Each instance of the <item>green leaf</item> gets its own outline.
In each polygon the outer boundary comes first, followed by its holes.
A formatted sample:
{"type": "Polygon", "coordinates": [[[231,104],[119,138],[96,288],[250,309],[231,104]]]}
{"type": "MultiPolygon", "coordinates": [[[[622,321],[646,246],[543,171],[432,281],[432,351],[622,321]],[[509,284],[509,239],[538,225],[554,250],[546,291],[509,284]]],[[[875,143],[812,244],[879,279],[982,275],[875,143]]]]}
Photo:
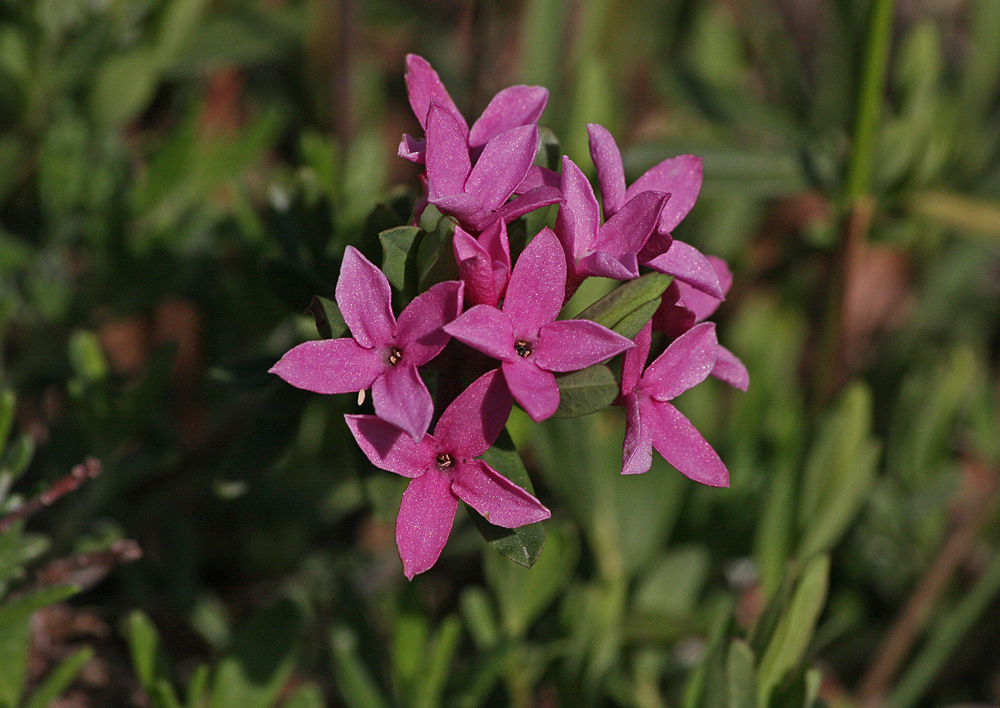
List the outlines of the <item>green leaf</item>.
{"type": "Polygon", "coordinates": [[[313,315],[316,322],[317,331],[322,339],[340,338],[347,330],[347,326],[335,301],[315,295],[307,310],[313,315]]]}
{"type": "Polygon", "coordinates": [[[326,704],[324,700],[322,691],[318,685],[312,682],[306,682],[298,687],[285,703],[283,708],[325,708],[326,704]]]}
{"type": "Polygon", "coordinates": [[[654,299],[640,306],[624,317],[611,329],[617,333],[629,339],[634,339],[648,322],[649,322],[658,309],[661,303],[661,299],[654,299]]]}
{"type": "Polygon", "coordinates": [[[63,693],[81,671],[85,663],[94,656],[94,650],[90,647],[83,647],[62,662],[52,671],[35,691],[27,702],[24,708],[47,708],[52,705],[56,698],[63,693]]]}
{"type": "Polygon", "coordinates": [[[759,682],[757,700],[759,706],[767,706],[771,692],[782,680],[789,671],[800,663],[813,635],[818,617],[825,604],[830,563],[828,555],[817,556],[806,565],[792,595],[787,609],[780,619],[773,636],[761,660],[758,675],[759,682]]]}
{"type": "Polygon", "coordinates": [[[417,251],[418,292],[424,292],[434,284],[445,281],[458,279],[459,275],[453,252],[453,241],[454,229],[457,223],[453,217],[442,217],[439,221],[437,227],[421,239],[417,251]]]}
{"type": "Polygon", "coordinates": [[[690,615],[706,581],[710,565],[710,557],[708,551],[702,546],[676,547],[664,555],[653,565],[636,590],[635,599],[635,608],[640,613],[655,613],[676,618],[684,618],[690,615]]]}
{"type": "MultiPolygon", "coordinates": [[[[546,538],[545,531],[541,521],[514,529],[509,529],[493,525],[474,510],[466,505],[467,510],[477,528],[491,547],[514,562],[527,568],[532,566],[538,559],[546,538]]],[[[523,464],[508,433],[504,429],[494,445],[482,455],[481,459],[506,478],[533,494],[533,487],[523,464]]]]}
{"type": "Polygon", "coordinates": [[[393,678],[393,684],[399,695],[412,695],[413,687],[424,668],[424,664],[427,653],[428,637],[430,633],[430,621],[423,615],[416,612],[401,612],[394,621],[391,658],[393,678]]]}
{"type": "Polygon", "coordinates": [[[90,98],[90,104],[93,117],[100,122],[113,125],[127,123],[139,114],[148,104],[152,98],[160,76],[160,67],[153,51],[147,47],[138,47],[126,53],[111,56],[98,68],[90,98]]]}
{"type": "Polygon", "coordinates": [[[382,270],[391,284],[400,292],[408,295],[415,294],[417,269],[417,251],[425,233],[418,226],[400,226],[381,232],[379,236],[383,250],[382,270]]]}
{"type": "Polygon", "coordinates": [[[557,376],[556,381],[560,394],[560,402],[554,416],[564,418],[578,417],[606,408],[612,404],[619,392],[619,384],[612,371],[605,364],[596,364],[584,369],[566,374],[557,376]]]}
{"type": "Polygon", "coordinates": [[[166,7],[159,30],[155,52],[156,61],[162,66],[167,66],[177,58],[191,30],[198,23],[208,4],[208,0],[170,0],[166,7]]]}
{"type": "Polygon", "coordinates": [[[13,423],[16,406],[16,398],[14,393],[9,390],[2,390],[0,393],[0,455],[2,455],[13,423]]]}
{"type": "Polygon", "coordinates": [[[483,588],[477,585],[465,587],[459,599],[460,610],[465,626],[478,649],[485,650],[496,646],[498,639],[497,623],[489,597],[483,588]]]}
{"type": "Polygon", "coordinates": [[[654,272],[624,283],[577,315],[575,319],[585,319],[593,321],[612,330],[625,320],[628,327],[635,327],[635,317],[625,319],[647,304],[658,300],[673,280],[672,276],[654,272]]]}
{"type": "Polygon", "coordinates": [[[413,693],[413,705],[417,708],[434,708],[441,705],[441,700],[461,633],[461,622],[452,614],[443,620],[429,648],[426,664],[413,693]]]}
{"type": "Polygon", "coordinates": [[[389,705],[379,688],[360,658],[355,633],[347,627],[341,626],[333,629],[330,636],[334,674],[340,696],[349,708],[389,708],[389,705]]]}
{"type": "Polygon", "coordinates": [[[752,650],[746,641],[739,639],[734,639],[730,642],[726,665],[727,689],[728,698],[727,703],[727,708],[756,708],[755,700],[757,691],[755,675],[755,658],[752,650]]]}
{"type": "Polygon", "coordinates": [[[141,685],[146,692],[152,694],[160,673],[159,636],[155,627],[149,618],[142,612],[134,609],[127,618],[126,630],[133,667],[141,685]]]}
{"type": "Polygon", "coordinates": [[[682,701],[683,708],[727,708],[726,640],[730,633],[732,625],[732,609],[730,601],[724,601],[715,611],[712,623],[712,628],[705,652],[699,664],[689,677],[684,689],[682,701]]]}

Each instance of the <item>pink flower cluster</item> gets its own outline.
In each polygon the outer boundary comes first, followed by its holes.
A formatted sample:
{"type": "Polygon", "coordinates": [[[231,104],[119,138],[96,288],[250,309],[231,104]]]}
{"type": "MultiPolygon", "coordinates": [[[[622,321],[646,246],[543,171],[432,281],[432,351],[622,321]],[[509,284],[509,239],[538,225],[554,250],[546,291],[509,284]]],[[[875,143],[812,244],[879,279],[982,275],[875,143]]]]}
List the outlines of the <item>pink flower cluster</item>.
{"type": "Polygon", "coordinates": [[[585,174],[566,156],[559,174],[534,164],[539,144],[538,122],[549,96],[542,87],[514,86],[498,93],[470,129],[428,61],[410,54],[406,81],[411,106],[424,132],[423,140],[404,135],[398,154],[425,167],[417,216],[430,204],[455,221],[453,249],[460,280],[437,283],[413,299],[396,318],[389,281],[382,271],[351,246],[344,255],[335,298],[352,337],[306,342],[288,351],[270,370],[296,387],[321,393],[371,391],[375,415],[347,415],[347,425],[372,464],[410,479],[396,524],[396,540],[407,577],[426,571],[436,562],[448,538],[460,499],[497,526],[515,528],[550,517],[550,512],[529,492],[514,484],[478,457],[496,442],[515,400],[536,423],[553,415],[561,402],[556,374],[580,370],[623,354],[618,403],[627,409],[622,473],[643,473],[651,467],[653,448],[687,477],[712,486],[727,486],[729,473],[712,447],[669,401],[711,375],[745,391],[749,376],[738,358],[717,343],[714,325],[705,321],[724,298],[732,279],[726,265],[671,237],[671,233],[693,206],[701,186],[701,159],[689,155],[664,160],[627,187],[620,153],[609,131],[598,125],[587,126],[604,213],[585,174]],[[674,277],[656,312],[634,341],[585,319],[557,319],[564,304],[587,276],[600,276],[625,281],[640,277],[640,266],[674,277]],[[452,338],[500,363],[476,379],[442,411],[431,435],[435,406],[419,369],[439,355],[452,338]],[[556,226],[539,231],[513,263],[506,225],[531,210],[558,203],[556,226]],[[673,341],[647,368],[654,329],[673,341]]]}

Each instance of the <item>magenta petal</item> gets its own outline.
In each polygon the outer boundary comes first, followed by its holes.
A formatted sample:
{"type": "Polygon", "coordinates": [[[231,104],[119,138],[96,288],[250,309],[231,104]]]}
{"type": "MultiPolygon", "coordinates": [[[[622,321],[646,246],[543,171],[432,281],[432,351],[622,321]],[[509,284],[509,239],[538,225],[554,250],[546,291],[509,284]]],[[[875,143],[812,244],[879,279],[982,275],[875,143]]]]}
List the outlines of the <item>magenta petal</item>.
{"type": "Polygon", "coordinates": [[[504,204],[524,178],[531,166],[538,148],[538,130],[536,125],[527,125],[509,130],[495,137],[487,143],[466,181],[464,191],[476,197],[488,212],[494,211],[504,204]]]}
{"type": "Polygon", "coordinates": [[[622,281],[634,279],[639,276],[637,257],[635,253],[628,253],[618,256],[602,251],[596,251],[579,261],[576,265],[575,272],[580,275],[604,277],[622,281]]]}
{"type": "Polygon", "coordinates": [[[377,467],[410,478],[417,477],[435,465],[437,448],[432,438],[425,436],[419,443],[413,440],[397,427],[375,416],[367,415],[345,415],[346,422],[361,449],[372,463],[377,467]]]}
{"type": "Polygon", "coordinates": [[[453,249],[460,277],[465,286],[464,290],[465,300],[474,305],[483,305],[496,306],[499,300],[500,292],[495,276],[493,262],[483,246],[459,225],[454,230],[453,249]]]}
{"type": "Polygon", "coordinates": [[[515,342],[510,318],[503,312],[494,307],[483,305],[478,305],[467,310],[449,324],[445,325],[444,330],[449,334],[465,344],[500,360],[509,360],[518,357],[513,348],[515,342]]]}
{"type": "Polygon", "coordinates": [[[640,474],[649,470],[652,463],[652,441],[649,427],[643,419],[641,402],[636,394],[630,394],[625,397],[626,415],[626,427],[623,445],[623,461],[622,474],[640,474]]]}
{"type": "Polygon", "coordinates": [[[450,452],[462,459],[469,459],[483,453],[493,444],[505,425],[512,407],[512,397],[500,369],[494,369],[476,380],[452,402],[442,414],[436,426],[434,437],[441,450],[450,452]]]}
{"type": "Polygon", "coordinates": [[[550,518],[551,514],[534,496],[501,475],[482,460],[472,460],[461,465],[456,472],[452,488],[453,493],[476,510],[490,523],[505,528],[515,528],[550,518]]]}
{"type": "Polygon", "coordinates": [[[543,186],[523,194],[501,206],[497,212],[502,220],[508,223],[531,211],[559,202],[562,198],[561,193],[557,188],[549,186],[543,186]]]}
{"type": "Polygon", "coordinates": [[[546,227],[539,232],[523,251],[514,266],[502,310],[510,318],[515,336],[533,338],[540,327],[554,321],[562,307],[566,280],[566,259],[560,243],[552,230],[546,227]]]}
{"type": "Polygon", "coordinates": [[[452,114],[461,129],[463,136],[468,135],[469,131],[464,118],[458,110],[448,92],[441,81],[437,73],[426,60],[416,54],[409,54],[406,58],[407,72],[405,78],[410,105],[421,126],[426,130],[427,126],[427,118],[431,102],[436,102],[452,114]]]}
{"type": "Polygon", "coordinates": [[[648,322],[634,339],[634,347],[625,351],[622,361],[620,389],[623,396],[627,396],[633,392],[638,385],[650,351],[652,334],[652,323],[648,322]]]}
{"type": "Polygon", "coordinates": [[[604,215],[606,220],[616,213],[624,204],[626,191],[624,170],[620,151],[611,133],[601,125],[595,124],[588,124],[587,129],[589,137],[590,153],[595,166],[603,203],[604,215]]]}
{"type": "Polygon", "coordinates": [[[556,227],[558,235],[572,261],[575,262],[592,252],[595,246],[600,222],[600,212],[592,187],[580,168],[568,158],[564,156],[561,189],[564,202],[557,217],[556,227]]]}
{"type": "Polygon", "coordinates": [[[477,198],[469,194],[461,193],[435,198],[429,200],[442,212],[454,217],[465,226],[474,231],[480,231],[488,226],[490,222],[498,217],[487,212],[477,198]]]}
{"type": "Polygon", "coordinates": [[[719,345],[717,351],[717,358],[716,363],[712,370],[711,375],[720,380],[742,391],[747,391],[749,384],[749,375],[744,363],[729,350],[719,345]]]}
{"type": "Polygon", "coordinates": [[[433,414],[433,403],[429,392],[416,367],[402,362],[395,366],[390,366],[383,376],[379,377],[372,385],[373,406],[378,417],[402,429],[414,440],[421,440],[428,430],[433,414]]]}
{"type": "Polygon", "coordinates": [[[628,253],[638,253],[654,230],[661,208],[669,200],[669,196],[656,192],[643,192],[628,201],[609,219],[599,228],[594,248],[617,255],[628,253]]]}
{"type": "Polygon", "coordinates": [[[343,257],[339,279],[335,291],[336,301],[343,317],[357,343],[368,349],[391,343],[397,332],[396,321],[391,308],[391,290],[387,279],[383,273],[352,246],[347,246],[343,257]]]}
{"type": "Polygon", "coordinates": [[[642,192],[650,190],[671,193],[671,199],[661,213],[658,230],[665,233],[672,232],[680,222],[690,211],[696,201],[702,185],[702,159],[688,154],[665,160],[652,168],[634,182],[626,191],[626,200],[642,192]]]}
{"type": "Polygon", "coordinates": [[[421,139],[417,139],[407,134],[404,134],[398,148],[398,156],[418,164],[423,164],[425,161],[425,141],[421,139]]]}
{"type": "Polygon", "coordinates": [[[662,273],[673,275],[676,279],[720,300],[725,297],[720,284],[718,274],[709,259],[695,248],[683,242],[674,239],[668,250],[661,255],[645,263],[649,267],[662,273]]]}
{"type": "Polygon", "coordinates": [[[712,446],[706,441],[685,416],[669,403],[649,400],[649,406],[643,406],[644,421],[652,428],[652,444],[665,460],[686,476],[699,483],[717,487],[729,487],[729,474],[724,464],[712,446]]]}
{"type": "Polygon", "coordinates": [[[702,323],[692,328],[672,342],[662,354],[646,369],[639,388],[644,390],[652,397],[659,401],[670,400],[701,382],[710,374],[716,362],[718,346],[714,323],[702,323]]]}
{"type": "Polygon", "coordinates": [[[524,178],[515,190],[515,194],[524,194],[534,189],[544,186],[552,187],[558,190],[561,185],[561,176],[558,172],[536,165],[532,165],[529,169],[524,178]]]}
{"type": "Polygon", "coordinates": [[[371,386],[388,366],[383,352],[379,349],[366,349],[349,337],[341,339],[322,339],[303,343],[287,351],[271,369],[269,373],[276,374],[293,386],[317,393],[349,393],[353,391],[362,391],[371,386]]]}
{"type": "Polygon", "coordinates": [[[544,326],[540,329],[538,342],[535,346],[532,358],[540,368],[555,372],[575,371],[606,360],[634,346],[632,341],[594,322],[586,320],[559,320],[544,326]]]}
{"type": "Polygon", "coordinates": [[[514,398],[536,423],[552,416],[558,407],[559,401],[559,393],[554,374],[541,369],[530,361],[516,357],[514,361],[504,362],[502,368],[506,382],[514,398]]]}
{"type": "Polygon", "coordinates": [[[416,367],[425,364],[440,353],[451,337],[442,329],[443,325],[455,319],[461,313],[463,284],[458,281],[447,281],[436,284],[410,302],[400,315],[398,322],[397,346],[403,351],[402,360],[416,367]]]}
{"type": "Polygon", "coordinates": [[[444,197],[465,192],[466,181],[472,168],[465,136],[452,114],[438,103],[431,103],[427,119],[425,160],[429,197],[433,203],[437,197],[444,197]]]}
{"type": "Polygon", "coordinates": [[[496,136],[513,128],[536,123],[545,109],[549,93],[547,89],[539,86],[518,85],[509,87],[496,94],[470,130],[468,140],[470,148],[476,148],[484,145],[496,136]]]}
{"type": "Polygon", "coordinates": [[[457,509],[458,500],[451,491],[451,481],[449,477],[434,469],[412,480],[403,495],[396,523],[396,538],[399,554],[404,566],[404,573],[409,579],[431,568],[436,562],[448,539],[457,509]]]}

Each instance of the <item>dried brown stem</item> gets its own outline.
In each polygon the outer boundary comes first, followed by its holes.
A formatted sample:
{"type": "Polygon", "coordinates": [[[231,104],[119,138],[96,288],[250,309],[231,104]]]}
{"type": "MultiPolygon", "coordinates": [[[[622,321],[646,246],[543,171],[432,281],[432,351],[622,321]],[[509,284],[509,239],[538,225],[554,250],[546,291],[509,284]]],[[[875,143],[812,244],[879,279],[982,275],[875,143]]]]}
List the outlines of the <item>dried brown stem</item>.
{"type": "Polygon", "coordinates": [[[101,462],[93,457],[87,459],[82,463],[74,466],[70,473],[56,481],[47,489],[36,497],[23,504],[0,519],[0,533],[4,533],[18,522],[28,518],[42,509],[51,505],[67,494],[76,490],[86,481],[97,477],[101,472],[101,462]]]}

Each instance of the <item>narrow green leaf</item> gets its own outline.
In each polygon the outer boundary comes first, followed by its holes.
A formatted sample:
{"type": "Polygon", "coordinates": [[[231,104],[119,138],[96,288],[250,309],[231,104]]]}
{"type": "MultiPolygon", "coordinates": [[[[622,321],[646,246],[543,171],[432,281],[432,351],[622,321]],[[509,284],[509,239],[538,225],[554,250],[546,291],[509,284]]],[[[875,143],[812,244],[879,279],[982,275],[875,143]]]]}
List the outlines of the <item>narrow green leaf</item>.
{"type": "Polygon", "coordinates": [[[157,630],[149,618],[139,610],[133,610],[128,617],[126,623],[129,648],[133,667],[143,689],[148,693],[152,693],[158,677],[159,647],[159,638],[157,630]]]}
{"type": "Polygon", "coordinates": [[[156,52],[156,59],[162,67],[172,62],[177,57],[193,27],[198,23],[208,4],[208,0],[171,0],[166,6],[159,30],[156,52]]]}
{"type": "MultiPolygon", "coordinates": [[[[306,682],[298,687],[283,705],[283,708],[325,708],[326,706],[322,691],[318,685],[312,682],[306,682]]],[[[196,708],[196,706],[191,706],[191,708],[196,708]]]]}
{"type": "MultiPolygon", "coordinates": [[[[613,330],[624,319],[649,302],[657,300],[672,282],[672,276],[654,272],[624,283],[577,315],[575,319],[585,319],[593,321],[613,330]]],[[[634,326],[634,322],[629,321],[629,326],[634,326]]]]}
{"type": "Polygon", "coordinates": [[[651,320],[653,316],[659,308],[661,301],[659,297],[640,306],[624,317],[612,328],[613,331],[629,339],[634,339],[646,324],[651,320]]]}
{"type": "Polygon", "coordinates": [[[461,633],[461,624],[456,616],[450,615],[443,620],[432,642],[424,671],[416,685],[413,697],[413,705],[417,708],[438,708],[441,704],[441,700],[461,633]]]}
{"type": "Polygon", "coordinates": [[[706,649],[701,661],[689,677],[684,689],[681,705],[685,708],[726,708],[726,639],[729,635],[732,625],[731,603],[727,601],[716,608],[712,623],[712,628],[706,649]]]}
{"type": "MultiPolygon", "coordinates": [[[[514,529],[509,529],[493,525],[470,507],[466,507],[475,525],[491,547],[514,562],[525,567],[531,567],[538,559],[546,538],[545,531],[541,521],[514,529]]],[[[481,459],[510,481],[533,493],[533,487],[527,472],[507,432],[502,431],[496,443],[482,455],[481,459]]]]}
{"type": "Polygon", "coordinates": [[[595,412],[610,406],[619,393],[619,384],[612,371],[605,364],[596,364],[584,369],[566,374],[557,376],[556,381],[560,394],[560,402],[554,416],[565,418],[577,417],[595,412]]]}
{"type": "Polygon", "coordinates": [[[459,607],[465,626],[477,647],[482,651],[496,646],[499,637],[496,620],[489,596],[483,588],[477,585],[465,587],[460,597],[459,607]]]}
{"type": "Polygon", "coordinates": [[[206,662],[198,665],[192,675],[187,688],[186,695],[188,708],[199,708],[204,705],[207,696],[211,674],[211,668],[206,662]]]}
{"type": "Polygon", "coordinates": [[[66,689],[82,670],[84,664],[94,656],[94,650],[90,647],[83,647],[62,662],[51,672],[34,692],[23,708],[48,708],[66,689]]]}
{"type": "Polygon", "coordinates": [[[4,452],[7,440],[13,423],[16,404],[16,398],[14,393],[9,390],[3,390],[0,394],[0,456],[4,452]]]}
{"type": "Polygon", "coordinates": [[[379,236],[383,250],[382,269],[391,285],[401,292],[409,294],[415,288],[417,255],[417,251],[425,232],[417,226],[400,226],[381,232],[379,236]]]}
{"type": "Polygon", "coordinates": [[[393,684],[399,695],[411,695],[415,684],[424,670],[430,626],[429,620],[420,613],[412,612],[401,612],[396,618],[393,629],[391,660],[393,675],[393,684]]]}
{"type": "Polygon", "coordinates": [[[315,319],[317,330],[321,338],[328,339],[341,337],[347,330],[347,326],[335,301],[315,295],[308,309],[315,319]]]}
{"type": "Polygon", "coordinates": [[[815,629],[816,622],[825,603],[830,562],[828,555],[816,556],[806,565],[794,591],[787,609],[779,621],[774,634],[761,660],[758,675],[759,682],[757,698],[758,705],[767,706],[773,688],[779,684],[788,671],[800,663],[815,629]]]}
{"type": "Polygon", "coordinates": [[[390,708],[388,703],[359,656],[356,636],[352,630],[346,627],[340,626],[333,629],[330,636],[334,675],[336,679],[339,694],[349,708],[390,708]]]}
{"type": "Polygon", "coordinates": [[[90,104],[93,117],[101,123],[116,125],[126,123],[136,117],[146,106],[152,98],[160,75],[160,67],[153,51],[146,47],[138,47],[126,53],[110,56],[97,70],[90,98],[90,104]]]}
{"type": "Polygon", "coordinates": [[[755,658],[752,650],[746,641],[739,639],[735,639],[730,642],[728,653],[726,670],[727,678],[727,708],[756,708],[756,697],[757,689],[755,673],[755,658]]]}

